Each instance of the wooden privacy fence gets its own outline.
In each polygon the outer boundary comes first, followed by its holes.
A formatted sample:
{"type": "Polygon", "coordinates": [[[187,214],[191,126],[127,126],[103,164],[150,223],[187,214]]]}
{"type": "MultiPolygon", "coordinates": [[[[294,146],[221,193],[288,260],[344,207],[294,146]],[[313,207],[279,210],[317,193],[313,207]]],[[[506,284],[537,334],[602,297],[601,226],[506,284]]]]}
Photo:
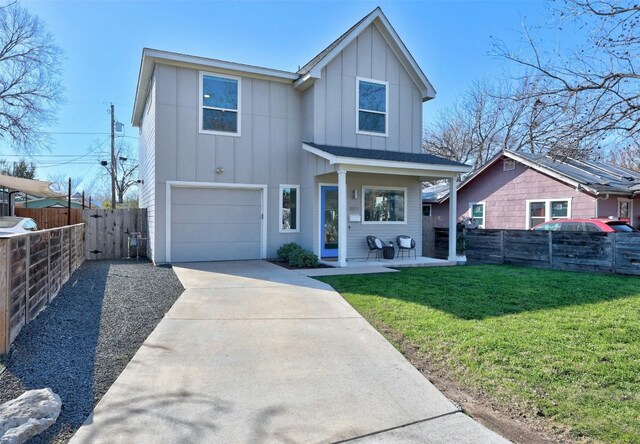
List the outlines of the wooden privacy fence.
{"type": "Polygon", "coordinates": [[[84,261],[84,223],[65,227],[0,238],[0,354],[6,353],[23,326],[32,321],[58,293],[61,287],[84,261]]]}
{"type": "MultiPolygon", "coordinates": [[[[469,263],[480,263],[513,264],[563,270],[588,271],[640,275],[640,233],[612,233],[512,230],[500,230],[483,229],[479,230],[466,230],[466,256],[469,263]]],[[[448,241],[448,231],[444,229],[435,229],[437,255],[443,250],[437,247],[448,241]]]]}
{"type": "Polygon", "coordinates": [[[85,238],[85,257],[90,260],[103,259],[116,259],[132,257],[138,252],[140,256],[146,256],[146,251],[148,234],[146,209],[86,209],[81,212],[86,227],[85,238]],[[138,247],[129,249],[128,244],[130,233],[141,233],[138,247]]]}
{"type": "Polygon", "coordinates": [[[28,217],[34,219],[41,229],[47,229],[82,223],[82,209],[71,209],[71,220],[69,225],[68,220],[68,208],[15,208],[15,215],[21,217],[28,217]]]}

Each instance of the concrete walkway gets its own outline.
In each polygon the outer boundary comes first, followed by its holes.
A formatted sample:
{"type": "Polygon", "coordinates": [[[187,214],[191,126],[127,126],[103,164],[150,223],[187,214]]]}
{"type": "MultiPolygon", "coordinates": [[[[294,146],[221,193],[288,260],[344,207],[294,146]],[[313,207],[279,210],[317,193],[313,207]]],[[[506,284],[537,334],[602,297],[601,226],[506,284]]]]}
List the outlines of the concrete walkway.
{"type": "Polygon", "coordinates": [[[235,443],[300,442],[304,443],[341,441],[374,442],[499,443],[505,440],[463,414],[333,290],[321,282],[263,261],[174,264],[185,291],[143,345],[73,438],[71,443],[214,442],[235,443]]]}

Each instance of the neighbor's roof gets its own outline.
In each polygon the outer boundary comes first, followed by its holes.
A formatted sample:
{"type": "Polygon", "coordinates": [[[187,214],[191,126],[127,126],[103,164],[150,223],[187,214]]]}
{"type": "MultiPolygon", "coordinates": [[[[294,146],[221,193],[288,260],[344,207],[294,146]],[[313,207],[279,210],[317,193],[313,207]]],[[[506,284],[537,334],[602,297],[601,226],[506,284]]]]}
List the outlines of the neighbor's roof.
{"type": "Polygon", "coordinates": [[[296,88],[304,89],[321,77],[322,68],[337,56],[343,49],[357,38],[360,33],[373,24],[383,37],[420,91],[424,101],[434,98],[437,93],[380,8],[377,7],[343,34],[296,72],[292,72],[221,60],[147,48],[143,48],[132,116],[132,126],[139,126],[145,105],[156,63],[185,67],[201,70],[213,69],[217,72],[234,75],[249,75],[253,77],[293,84],[296,88]]]}
{"type": "Polygon", "coordinates": [[[437,202],[447,197],[448,197],[450,186],[448,182],[441,182],[422,189],[422,200],[430,202],[437,202]]]}
{"type": "Polygon", "coordinates": [[[55,198],[64,197],[64,194],[60,194],[55,192],[50,189],[52,182],[27,179],[4,175],[0,174],[0,187],[8,188],[15,191],[24,192],[33,195],[44,197],[51,197],[55,198]]]}
{"type": "Polygon", "coordinates": [[[332,164],[363,164],[363,161],[368,161],[368,164],[383,167],[392,165],[410,168],[414,166],[418,166],[422,168],[427,165],[432,167],[436,170],[451,172],[468,172],[472,168],[467,165],[440,157],[428,154],[422,154],[406,152],[388,151],[337,146],[321,145],[307,142],[303,142],[303,149],[326,159],[332,164]]]}
{"type": "MultiPolygon", "coordinates": [[[[640,172],[633,171],[625,168],[604,162],[589,160],[579,160],[571,158],[557,159],[547,155],[505,150],[495,156],[459,184],[458,190],[472,182],[491,166],[503,158],[509,158],[539,172],[593,195],[611,194],[628,196],[633,195],[634,191],[640,191],[640,172]]],[[[448,198],[448,192],[433,201],[442,202],[448,198]]]]}

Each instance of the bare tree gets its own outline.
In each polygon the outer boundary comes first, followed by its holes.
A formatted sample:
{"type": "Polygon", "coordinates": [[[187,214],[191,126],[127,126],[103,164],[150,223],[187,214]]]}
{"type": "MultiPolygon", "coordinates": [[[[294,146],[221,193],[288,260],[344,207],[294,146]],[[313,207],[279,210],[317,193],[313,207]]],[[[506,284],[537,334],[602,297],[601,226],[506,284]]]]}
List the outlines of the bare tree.
{"type": "Polygon", "coordinates": [[[3,159],[0,162],[0,174],[10,175],[11,176],[29,179],[35,179],[36,166],[34,162],[28,162],[24,159],[20,159],[19,161],[10,163],[7,160],[3,159]]]}
{"type": "Polygon", "coordinates": [[[131,146],[121,138],[116,147],[115,157],[116,161],[114,165],[109,161],[102,161],[103,171],[103,178],[111,179],[112,173],[115,177],[115,183],[117,203],[123,204],[125,195],[129,189],[137,184],[138,164],[131,158],[132,150],[131,146]]]}
{"type": "Polygon", "coordinates": [[[0,135],[13,145],[14,149],[29,153],[41,146],[42,136],[38,131],[38,127],[53,120],[56,107],[61,101],[60,49],[54,42],[52,35],[46,31],[42,22],[17,3],[17,1],[0,7],[0,135]]]}
{"type": "Polygon", "coordinates": [[[549,146],[551,152],[567,155],[590,154],[598,147],[631,143],[640,132],[640,4],[627,0],[558,0],[555,13],[560,27],[585,33],[587,37],[583,44],[573,51],[564,50],[553,53],[544,52],[530,28],[525,28],[523,33],[529,52],[522,53],[514,50],[499,42],[494,43],[495,53],[528,70],[537,87],[528,94],[520,97],[521,100],[537,102],[553,120],[556,141],[549,146]]]}

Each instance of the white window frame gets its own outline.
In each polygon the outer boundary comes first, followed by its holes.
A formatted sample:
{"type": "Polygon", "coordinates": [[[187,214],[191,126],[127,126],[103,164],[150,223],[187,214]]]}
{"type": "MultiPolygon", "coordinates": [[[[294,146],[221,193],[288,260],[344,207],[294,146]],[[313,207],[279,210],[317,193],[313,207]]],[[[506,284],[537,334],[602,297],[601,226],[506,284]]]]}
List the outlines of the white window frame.
{"type": "Polygon", "coordinates": [[[278,219],[279,233],[300,233],[300,185],[286,184],[281,184],[279,187],[279,214],[278,219]],[[288,188],[295,188],[297,192],[296,193],[296,208],[297,212],[296,229],[282,229],[283,209],[283,191],[288,188]]]}
{"type": "Polygon", "coordinates": [[[630,220],[630,225],[634,227],[633,207],[633,199],[625,198],[620,198],[620,196],[617,200],[617,208],[616,213],[618,218],[622,217],[620,214],[620,203],[623,202],[628,202],[629,204],[629,214],[628,216],[630,220]]]}
{"type": "Polygon", "coordinates": [[[532,228],[530,225],[530,203],[545,203],[545,218],[544,222],[551,221],[551,202],[567,201],[567,217],[557,218],[558,219],[570,219],[572,216],[572,198],[552,198],[550,199],[530,199],[526,200],[526,220],[525,225],[526,229],[532,228]]]}
{"type": "Polygon", "coordinates": [[[207,134],[228,136],[237,137],[241,136],[241,96],[242,98],[241,89],[241,78],[236,76],[225,75],[213,72],[199,71],[199,84],[198,97],[199,107],[198,111],[199,119],[198,125],[199,133],[203,134],[207,134]],[[204,76],[215,77],[236,80],[237,82],[237,110],[213,107],[208,106],[205,108],[210,109],[226,111],[232,111],[237,113],[237,131],[235,132],[208,130],[203,129],[203,115],[205,107],[203,100],[203,82],[204,76]]]}
{"type": "Polygon", "coordinates": [[[362,224],[394,225],[406,225],[408,222],[408,187],[391,187],[387,186],[367,185],[363,185],[361,189],[362,196],[361,211],[362,224]],[[376,190],[401,191],[404,193],[404,221],[365,221],[365,189],[376,190]]]}
{"type": "Polygon", "coordinates": [[[432,217],[433,205],[431,204],[423,204],[422,207],[422,216],[425,217],[432,217]],[[424,210],[426,206],[427,207],[429,208],[429,214],[428,216],[424,214],[424,210]]]}
{"type": "Polygon", "coordinates": [[[360,77],[356,77],[356,129],[356,134],[374,136],[388,137],[388,124],[389,102],[389,82],[360,77]],[[385,86],[385,111],[384,113],[377,111],[362,109],[361,111],[359,100],[360,99],[359,88],[361,81],[383,85],[385,86]],[[362,111],[377,114],[384,114],[385,118],[385,133],[365,131],[360,130],[359,121],[359,112],[362,111]]]}
{"type": "Polygon", "coordinates": [[[482,205],[483,209],[483,224],[478,224],[478,228],[480,228],[484,229],[486,225],[486,201],[483,201],[479,202],[469,202],[469,217],[473,219],[473,214],[472,210],[474,205],[482,205]]]}

